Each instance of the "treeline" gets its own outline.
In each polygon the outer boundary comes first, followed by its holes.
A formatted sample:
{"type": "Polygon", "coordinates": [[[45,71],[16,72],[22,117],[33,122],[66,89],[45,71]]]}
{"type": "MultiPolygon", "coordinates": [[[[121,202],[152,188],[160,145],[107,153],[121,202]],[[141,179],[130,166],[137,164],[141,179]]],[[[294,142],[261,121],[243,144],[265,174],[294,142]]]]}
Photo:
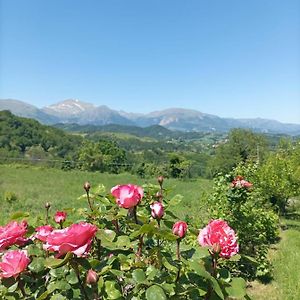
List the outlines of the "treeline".
{"type": "MultiPolygon", "coordinates": [[[[161,174],[168,177],[181,178],[188,178],[200,176],[210,178],[221,172],[225,174],[229,172],[241,162],[266,162],[271,153],[278,147],[281,136],[270,136],[254,133],[248,130],[240,129],[234,129],[227,135],[219,133],[193,133],[173,132],[160,126],[153,126],[146,128],[112,125],[98,127],[94,126],[80,126],[73,124],[58,126],[72,132],[67,132],[57,128],[42,125],[35,120],[17,117],[7,111],[1,111],[0,116],[0,160],[6,162],[16,159],[32,162],[50,164],[65,169],[79,168],[85,170],[114,173],[131,172],[143,177],[154,176],[161,174]]],[[[286,143],[290,148],[295,147],[297,140],[288,139],[286,143]]]]}

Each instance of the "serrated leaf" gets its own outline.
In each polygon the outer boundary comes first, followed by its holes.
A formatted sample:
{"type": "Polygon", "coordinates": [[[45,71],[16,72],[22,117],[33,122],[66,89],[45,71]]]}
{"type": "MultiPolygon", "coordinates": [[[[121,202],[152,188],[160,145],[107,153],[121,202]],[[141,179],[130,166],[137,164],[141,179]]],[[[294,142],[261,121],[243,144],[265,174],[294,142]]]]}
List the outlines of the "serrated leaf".
{"type": "Polygon", "coordinates": [[[242,278],[233,278],[230,284],[230,286],[226,287],[225,286],[226,293],[227,293],[229,297],[241,299],[242,298],[246,295],[246,283],[244,279],[242,278]]]}
{"type": "Polygon", "coordinates": [[[44,270],[45,268],[45,259],[40,257],[35,257],[37,258],[33,258],[32,262],[30,263],[28,267],[30,271],[35,272],[33,273],[38,273],[44,270]]]}
{"type": "Polygon", "coordinates": [[[151,285],[146,291],[146,299],[149,300],[167,300],[167,299],[166,295],[164,291],[160,286],[156,285],[151,285]]]}
{"type": "Polygon", "coordinates": [[[66,277],[67,282],[72,285],[77,284],[78,282],[78,278],[74,270],[72,269],[71,269],[69,274],[66,277]]]}
{"type": "Polygon", "coordinates": [[[145,281],[146,280],[146,276],[145,272],[141,269],[136,269],[132,272],[132,276],[133,280],[137,283],[141,283],[145,281]]]}

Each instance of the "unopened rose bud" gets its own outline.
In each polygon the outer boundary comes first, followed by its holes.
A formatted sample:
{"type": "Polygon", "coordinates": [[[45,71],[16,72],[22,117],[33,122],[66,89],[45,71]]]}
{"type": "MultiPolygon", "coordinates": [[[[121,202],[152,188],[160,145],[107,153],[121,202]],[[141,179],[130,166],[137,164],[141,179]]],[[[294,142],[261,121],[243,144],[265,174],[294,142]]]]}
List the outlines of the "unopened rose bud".
{"type": "Polygon", "coordinates": [[[212,247],[212,249],[213,253],[218,254],[221,252],[221,247],[219,243],[214,243],[212,247]]]}
{"type": "Polygon", "coordinates": [[[174,235],[176,235],[180,237],[181,238],[185,237],[185,236],[187,232],[188,227],[186,222],[182,221],[180,221],[176,222],[173,226],[173,229],[172,230],[174,235]]]}
{"type": "Polygon", "coordinates": [[[86,191],[86,192],[90,192],[89,191],[91,187],[90,183],[88,181],[84,183],[84,186],[83,186],[86,191]]]}
{"type": "Polygon", "coordinates": [[[159,176],[157,179],[158,182],[160,186],[162,186],[164,179],[164,177],[163,176],[159,176]]]}
{"type": "Polygon", "coordinates": [[[87,284],[93,284],[97,283],[98,279],[99,278],[97,273],[94,270],[90,269],[89,270],[87,274],[86,281],[87,284]]]}
{"type": "Polygon", "coordinates": [[[57,211],[54,216],[54,218],[55,222],[59,224],[64,222],[66,220],[67,214],[66,212],[62,211],[57,211]]]}
{"type": "Polygon", "coordinates": [[[48,202],[45,203],[45,208],[48,209],[51,207],[51,204],[48,202]]]}
{"type": "Polygon", "coordinates": [[[161,219],[163,217],[164,213],[164,208],[161,202],[154,202],[154,203],[150,205],[151,210],[151,214],[153,218],[157,219],[161,219]]]}

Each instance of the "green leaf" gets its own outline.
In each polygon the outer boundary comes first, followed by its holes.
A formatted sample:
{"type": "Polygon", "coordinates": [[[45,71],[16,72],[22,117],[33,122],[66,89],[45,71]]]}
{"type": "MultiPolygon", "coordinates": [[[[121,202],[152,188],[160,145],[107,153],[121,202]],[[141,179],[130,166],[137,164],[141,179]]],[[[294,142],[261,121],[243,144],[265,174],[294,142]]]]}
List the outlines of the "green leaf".
{"type": "Polygon", "coordinates": [[[18,287],[18,280],[17,282],[10,286],[7,291],[10,293],[11,293],[15,292],[18,287]]]}
{"type": "Polygon", "coordinates": [[[160,270],[159,270],[153,266],[151,264],[147,269],[146,271],[147,279],[151,281],[160,273],[160,270]]]}
{"type": "Polygon", "coordinates": [[[105,290],[108,296],[108,299],[117,299],[121,297],[122,296],[121,292],[117,289],[115,281],[105,281],[105,290]]]}
{"type": "Polygon", "coordinates": [[[164,291],[160,286],[156,285],[151,285],[146,291],[146,299],[149,300],[167,300],[167,297],[164,291]]]}
{"type": "Polygon", "coordinates": [[[71,269],[69,274],[66,277],[67,282],[72,285],[76,284],[78,283],[78,279],[76,274],[74,270],[72,269],[71,269]]]}
{"type": "Polygon", "coordinates": [[[211,277],[210,273],[205,270],[204,266],[200,265],[199,263],[194,261],[190,261],[189,264],[192,270],[194,270],[196,273],[197,274],[202,277],[207,279],[211,280],[212,276],[211,277]]]}
{"type": "Polygon", "coordinates": [[[47,299],[47,298],[49,294],[49,293],[50,292],[46,291],[40,295],[37,299],[38,300],[43,300],[47,299]]]}
{"type": "Polygon", "coordinates": [[[137,283],[141,283],[145,281],[146,280],[146,276],[144,271],[141,269],[137,269],[132,272],[132,276],[133,280],[137,283]]]}
{"type": "Polygon", "coordinates": [[[64,296],[60,294],[55,294],[51,296],[50,300],[65,300],[68,299],[64,296]]]}
{"type": "Polygon", "coordinates": [[[43,256],[45,252],[40,248],[36,245],[32,244],[27,247],[27,252],[29,256],[43,256]]]}
{"type": "Polygon", "coordinates": [[[231,286],[225,287],[225,289],[229,297],[237,298],[239,299],[243,298],[246,294],[246,283],[244,279],[242,278],[233,278],[231,282],[231,286]]]}
{"type": "Polygon", "coordinates": [[[229,283],[231,279],[231,275],[229,271],[227,269],[223,268],[220,271],[219,269],[219,273],[220,279],[221,279],[226,282],[229,283]]]}
{"type": "Polygon", "coordinates": [[[41,257],[35,257],[37,258],[33,258],[32,262],[30,263],[28,267],[30,271],[35,272],[33,273],[38,273],[44,270],[45,268],[45,259],[41,257]]]}
{"type": "Polygon", "coordinates": [[[72,252],[68,252],[65,257],[64,259],[48,258],[45,261],[45,266],[53,269],[58,268],[68,263],[71,258],[73,257],[73,253],[72,252]]]}
{"type": "Polygon", "coordinates": [[[178,268],[170,263],[165,257],[163,257],[162,262],[163,264],[168,270],[173,272],[176,273],[178,272],[178,268]]]}
{"type": "Polygon", "coordinates": [[[114,239],[116,235],[115,231],[107,229],[99,229],[96,236],[101,239],[101,241],[105,239],[107,241],[112,242],[114,239]]]}

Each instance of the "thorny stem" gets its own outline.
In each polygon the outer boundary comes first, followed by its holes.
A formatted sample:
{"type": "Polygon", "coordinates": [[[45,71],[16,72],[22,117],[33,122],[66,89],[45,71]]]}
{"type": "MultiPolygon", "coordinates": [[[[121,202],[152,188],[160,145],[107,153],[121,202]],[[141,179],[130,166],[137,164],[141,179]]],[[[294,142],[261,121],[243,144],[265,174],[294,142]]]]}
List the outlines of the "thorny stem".
{"type": "Polygon", "coordinates": [[[136,224],[138,224],[137,213],[137,206],[134,206],[133,209],[132,213],[133,211],[133,217],[136,224]]]}
{"type": "Polygon", "coordinates": [[[112,223],[115,227],[116,233],[120,233],[120,231],[119,224],[117,219],[113,220],[112,219],[112,223]]]}
{"type": "MultiPolygon", "coordinates": [[[[177,260],[181,261],[179,260],[181,260],[180,251],[180,245],[181,239],[177,239],[176,242],[177,240],[177,245],[176,250],[177,260]]],[[[179,266],[175,282],[177,282],[179,280],[180,276],[180,270],[181,272],[180,267],[181,266],[179,266]]]]}
{"type": "Polygon", "coordinates": [[[88,296],[84,288],[83,284],[81,280],[79,271],[78,266],[76,261],[73,260],[70,262],[76,274],[79,284],[81,292],[86,300],[89,300],[88,296]]]}
{"type": "MultiPolygon", "coordinates": [[[[212,267],[211,274],[215,279],[217,275],[217,258],[215,254],[216,253],[211,253],[212,261],[212,267]]],[[[208,290],[207,295],[206,293],[205,300],[206,300],[210,299],[213,289],[210,283],[208,290]]]]}
{"type": "Polygon", "coordinates": [[[140,258],[142,253],[143,241],[144,234],[139,236],[139,240],[138,249],[136,255],[139,260],[140,258]]]}
{"type": "Polygon", "coordinates": [[[45,219],[47,225],[48,223],[49,225],[49,208],[51,207],[46,207],[46,221],[45,219]]]}
{"type": "Polygon", "coordinates": [[[91,202],[89,192],[89,190],[86,190],[87,198],[89,206],[92,212],[93,212],[93,208],[91,202]]]}
{"type": "Polygon", "coordinates": [[[19,278],[18,281],[18,286],[21,292],[23,297],[25,298],[27,296],[24,288],[24,284],[22,280],[19,278]]]}

